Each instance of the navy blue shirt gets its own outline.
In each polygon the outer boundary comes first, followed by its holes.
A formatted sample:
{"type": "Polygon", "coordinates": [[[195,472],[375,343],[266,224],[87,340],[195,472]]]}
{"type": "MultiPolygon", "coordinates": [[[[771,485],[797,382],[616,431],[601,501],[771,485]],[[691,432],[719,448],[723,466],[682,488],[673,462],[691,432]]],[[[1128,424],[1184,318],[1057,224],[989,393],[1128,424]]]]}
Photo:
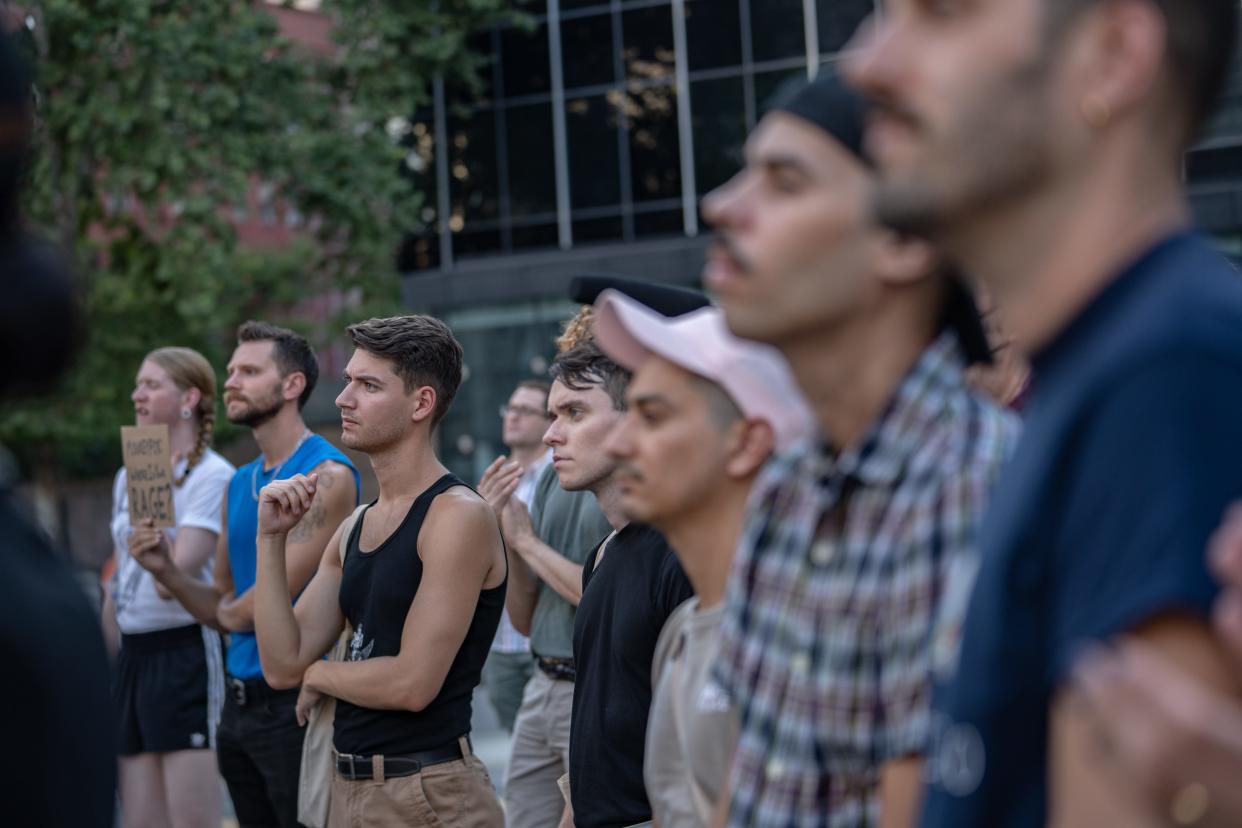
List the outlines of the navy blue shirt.
{"type": "Polygon", "coordinates": [[[1242,493],[1242,278],[1198,236],[1185,234],[1163,241],[1115,280],[1034,361],[1035,391],[1016,456],[1002,475],[981,535],[982,561],[957,648],[938,661],[933,743],[927,762],[929,789],[921,825],[947,828],[1045,826],[1047,734],[1053,692],[1065,682],[1085,644],[1115,635],[1167,611],[1188,611],[1206,618],[1217,589],[1206,569],[1206,544],[1229,504],[1242,493]]]}

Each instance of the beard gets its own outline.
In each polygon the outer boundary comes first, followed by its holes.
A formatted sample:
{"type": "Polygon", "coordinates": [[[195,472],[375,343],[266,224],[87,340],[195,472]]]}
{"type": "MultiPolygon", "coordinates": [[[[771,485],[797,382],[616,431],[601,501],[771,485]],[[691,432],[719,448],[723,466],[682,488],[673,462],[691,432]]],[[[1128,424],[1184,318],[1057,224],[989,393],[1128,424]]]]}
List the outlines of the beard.
{"type": "Polygon", "coordinates": [[[273,390],[268,396],[256,401],[246,400],[246,406],[239,414],[228,416],[229,421],[234,424],[244,426],[252,429],[261,426],[275,417],[284,406],[284,401],[277,390],[273,390]]]}
{"type": "Polygon", "coordinates": [[[881,173],[872,197],[872,211],[877,221],[897,233],[938,240],[966,223],[991,214],[1030,195],[1051,172],[1051,132],[1055,127],[1046,97],[1049,68],[1046,54],[980,90],[964,107],[950,129],[935,136],[928,133],[925,121],[895,105],[879,103],[926,136],[930,150],[915,169],[889,174],[881,173]]]}

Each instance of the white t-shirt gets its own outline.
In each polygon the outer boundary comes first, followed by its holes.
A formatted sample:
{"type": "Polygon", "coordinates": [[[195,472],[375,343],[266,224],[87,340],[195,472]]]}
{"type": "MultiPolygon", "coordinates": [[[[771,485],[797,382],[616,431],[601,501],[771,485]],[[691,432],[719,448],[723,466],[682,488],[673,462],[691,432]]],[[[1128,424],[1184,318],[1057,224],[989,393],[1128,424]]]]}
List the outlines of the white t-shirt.
{"type": "MultiPolygon", "coordinates": [[[[128,553],[130,530],[126,471],[121,467],[114,480],[111,528],[116,562],[116,572],[113,593],[119,627],[122,633],[133,634],[179,627],[197,623],[192,615],[174,599],[162,599],[155,590],[155,578],[139,565],[128,553]]],[[[208,449],[182,485],[172,490],[177,527],[166,530],[171,545],[179,529],[191,527],[205,529],[218,535],[221,530],[222,502],[235,468],[215,451],[208,449]]],[[[211,583],[213,559],[209,557],[198,577],[205,582],[211,583]]],[[[184,471],[185,460],[180,460],[173,468],[174,479],[184,471]]]]}

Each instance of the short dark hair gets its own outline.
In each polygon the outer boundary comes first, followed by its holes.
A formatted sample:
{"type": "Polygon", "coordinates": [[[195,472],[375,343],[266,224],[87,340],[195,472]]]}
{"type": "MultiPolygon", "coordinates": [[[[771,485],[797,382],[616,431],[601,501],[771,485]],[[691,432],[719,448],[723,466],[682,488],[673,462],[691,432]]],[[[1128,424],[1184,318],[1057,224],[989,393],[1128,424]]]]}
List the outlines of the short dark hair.
{"type": "Polygon", "coordinates": [[[600,350],[593,339],[585,339],[558,355],[549,370],[553,377],[572,390],[580,391],[595,386],[601,386],[608,394],[616,410],[625,410],[625,394],[631,378],[630,372],[615,363],[600,350]]]}
{"type": "MultiPolygon", "coordinates": [[[[1188,145],[1213,113],[1226,84],[1235,47],[1238,18],[1238,0],[1148,0],[1162,13],[1167,29],[1167,49],[1165,58],[1179,97],[1186,101],[1185,141],[1188,145]]],[[[1066,23],[1101,0],[1047,0],[1052,9],[1050,37],[1056,37],[1066,23]]]]}
{"type": "Polygon", "coordinates": [[[296,372],[302,373],[305,379],[305,387],[298,399],[298,410],[302,410],[316,386],[319,373],[317,357],[306,339],[292,330],[263,321],[250,320],[241,324],[237,331],[238,343],[269,341],[273,343],[272,355],[282,378],[296,372]]]}
{"type": "Polygon", "coordinates": [[[462,380],[463,350],[447,325],[434,317],[416,314],[385,318],[374,318],[349,326],[347,330],[355,346],[367,352],[393,361],[396,365],[395,372],[402,380],[407,394],[420,386],[429,386],[435,390],[437,400],[430,424],[434,428],[446,414],[456,394],[462,380]]]}
{"type": "Polygon", "coordinates": [[[515,391],[523,388],[537,391],[541,393],[545,399],[545,403],[550,391],[550,384],[546,381],[538,379],[522,379],[515,388],[515,391]]]}

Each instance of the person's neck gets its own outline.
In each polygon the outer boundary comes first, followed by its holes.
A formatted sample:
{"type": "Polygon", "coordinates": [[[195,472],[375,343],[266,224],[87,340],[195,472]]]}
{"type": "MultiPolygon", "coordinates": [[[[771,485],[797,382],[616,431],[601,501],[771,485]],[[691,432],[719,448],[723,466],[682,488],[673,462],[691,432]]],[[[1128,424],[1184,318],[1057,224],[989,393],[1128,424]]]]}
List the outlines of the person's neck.
{"type": "Polygon", "coordinates": [[[630,523],[628,516],[624,513],[621,507],[621,493],[614,474],[609,474],[606,478],[589,487],[596,497],[598,504],[608,523],[616,530],[620,530],[630,523]]]}
{"type": "Polygon", "coordinates": [[[169,425],[169,444],[171,457],[175,463],[179,459],[187,458],[196,446],[198,441],[199,425],[195,418],[189,419],[179,419],[169,425]]]}
{"type": "Polygon", "coordinates": [[[264,470],[271,469],[285,462],[296,449],[307,432],[307,428],[295,405],[286,405],[271,419],[252,429],[252,434],[263,458],[264,470]]]}
{"type": "Polygon", "coordinates": [[[782,343],[780,347],[824,435],[839,450],[846,449],[865,437],[872,425],[880,416],[904,378],[935,336],[935,321],[917,303],[900,303],[880,314],[834,330],[825,330],[792,342],[782,343]]]}
{"type": "Polygon", "coordinates": [[[547,453],[547,447],[541,443],[530,446],[510,447],[510,452],[511,460],[517,463],[524,471],[528,470],[540,460],[547,453]]]}
{"type": "Polygon", "coordinates": [[[394,445],[368,454],[379,488],[378,502],[382,505],[410,500],[416,497],[448,471],[440,462],[432,449],[430,436],[426,431],[420,430],[394,445]]]}
{"type": "Polygon", "coordinates": [[[708,610],[720,604],[725,596],[726,584],[745,519],[745,507],[751,480],[741,483],[730,481],[721,486],[713,496],[705,499],[694,509],[658,526],[677,555],[698,599],[700,610],[708,610]]]}
{"type": "Polygon", "coordinates": [[[991,287],[997,305],[1006,308],[1006,327],[1021,351],[1033,354],[1047,345],[1112,281],[1149,247],[1189,224],[1189,213],[1180,182],[1172,170],[1163,175],[1144,174],[1154,163],[1149,151],[1103,152],[1060,184],[1005,210],[991,210],[985,218],[969,225],[959,238],[945,239],[945,245],[969,273],[976,275],[991,287]]]}

